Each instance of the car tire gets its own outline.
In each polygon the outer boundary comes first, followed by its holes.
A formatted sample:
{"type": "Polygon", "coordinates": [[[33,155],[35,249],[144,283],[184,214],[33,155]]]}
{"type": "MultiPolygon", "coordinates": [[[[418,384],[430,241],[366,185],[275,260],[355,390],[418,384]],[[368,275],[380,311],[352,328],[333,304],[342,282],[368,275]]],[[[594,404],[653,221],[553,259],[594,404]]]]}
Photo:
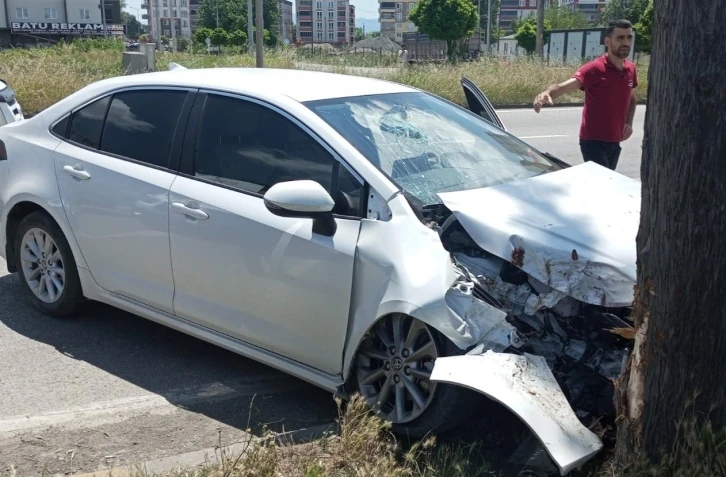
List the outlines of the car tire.
{"type": "Polygon", "coordinates": [[[45,314],[58,317],[66,317],[78,312],[84,301],[79,275],[72,251],[62,231],[55,221],[45,212],[33,212],[22,219],[19,225],[15,236],[14,251],[20,279],[30,296],[34,305],[45,314]]]}
{"type": "MultiPolygon", "coordinates": [[[[379,322],[371,330],[362,343],[355,361],[352,376],[353,389],[365,398],[380,417],[391,422],[391,431],[397,435],[420,439],[432,434],[443,434],[459,427],[467,420],[472,418],[470,410],[482,408],[480,404],[487,400],[484,396],[469,389],[445,383],[434,383],[433,392],[429,394],[424,410],[417,416],[406,422],[396,422],[390,418],[389,406],[384,405],[383,410],[375,405],[376,395],[384,385],[375,386],[375,390],[368,384],[372,360],[365,355],[378,354],[379,350],[374,347],[374,353],[370,352],[370,345],[377,341],[376,333],[387,324],[379,322]]],[[[465,353],[436,330],[414,318],[398,315],[411,324],[407,327],[409,331],[414,324],[430,337],[439,357],[456,356],[465,353]]],[[[378,365],[383,360],[375,360],[378,365]]],[[[383,319],[390,320],[392,316],[383,319]]]]}

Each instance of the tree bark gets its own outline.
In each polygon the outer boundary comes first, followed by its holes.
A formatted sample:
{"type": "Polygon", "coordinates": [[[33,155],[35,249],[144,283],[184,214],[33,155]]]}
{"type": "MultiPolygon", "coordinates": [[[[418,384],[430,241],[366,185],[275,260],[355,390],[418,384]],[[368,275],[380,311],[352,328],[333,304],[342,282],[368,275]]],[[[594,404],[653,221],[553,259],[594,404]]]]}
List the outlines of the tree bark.
{"type": "Polygon", "coordinates": [[[634,453],[644,452],[654,462],[670,450],[676,438],[676,425],[683,417],[710,420],[715,427],[726,426],[726,308],[726,100],[726,0],[686,2],[679,0],[658,0],[655,6],[652,52],[641,171],[642,187],[641,223],[637,238],[638,263],[634,310],[636,341],[628,369],[617,386],[616,407],[619,412],[617,458],[622,464],[634,453]]]}

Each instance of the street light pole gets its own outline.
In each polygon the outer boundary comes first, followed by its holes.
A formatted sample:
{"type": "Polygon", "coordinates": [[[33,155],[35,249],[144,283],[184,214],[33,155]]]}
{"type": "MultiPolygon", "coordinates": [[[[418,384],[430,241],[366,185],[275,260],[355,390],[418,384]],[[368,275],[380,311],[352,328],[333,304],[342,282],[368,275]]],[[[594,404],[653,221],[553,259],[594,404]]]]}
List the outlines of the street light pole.
{"type": "Polygon", "coordinates": [[[105,13],[105,0],[101,0],[100,5],[102,19],[103,35],[105,37],[107,37],[107,29],[105,13]]]}
{"type": "Polygon", "coordinates": [[[248,53],[251,54],[254,48],[254,36],[253,13],[253,5],[252,0],[247,0],[247,15],[248,37],[248,53]]]}
{"type": "Polygon", "coordinates": [[[263,49],[263,41],[264,37],[263,35],[264,31],[263,24],[263,0],[256,0],[256,68],[264,68],[263,49]]]}
{"type": "Polygon", "coordinates": [[[490,43],[491,37],[491,0],[488,0],[487,21],[487,55],[491,55],[491,47],[490,43]]]}
{"type": "Polygon", "coordinates": [[[478,0],[477,5],[477,9],[478,19],[477,28],[479,33],[479,37],[480,45],[481,47],[481,0],[478,0]]]}

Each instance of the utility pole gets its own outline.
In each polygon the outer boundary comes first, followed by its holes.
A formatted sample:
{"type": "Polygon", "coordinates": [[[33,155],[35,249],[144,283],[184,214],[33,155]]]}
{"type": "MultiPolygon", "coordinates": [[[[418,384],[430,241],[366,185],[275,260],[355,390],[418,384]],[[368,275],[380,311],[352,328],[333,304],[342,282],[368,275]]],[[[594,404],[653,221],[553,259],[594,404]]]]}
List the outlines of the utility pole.
{"type": "Polygon", "coordinates": [[[487,21],[487,55],[490,55],[491,51],[490,41],[491,39],[491,34],[490,36],[491,28],[491,1],[493,0],[488,0],[487,21]]]}
{"type": "Polygon", "coordinates": [[[216,0],[215,4],[216,16],[216,28],[219,28],[219,0],[216,0]]]}
{"type": "Polygon", "coordinates": [[[544,0],[537,0],[537,18],[536,41],[536,53],[542,60],[544,57],[544,0]]]}
{"type": "Polygon", "coordinates": [[[263,23],[263,0],[256,0],[256,68],[264,68],[263,49],[264,30],[263,23]]]}
{"type": "Polygon", "coordinates": [[[102,20],[103,32],[103,36],[106,37],[108,33],[107,29],[105,13],[105,1],[101,0],[100,5],[102,20]]]}
{"type": "Polygon", "coordinates": [[[247,0],[247,15],[248,37],[248,53],[251,54],[254,48],[254,35],[253,12],[253,5],[252,0],[247,0]]]}

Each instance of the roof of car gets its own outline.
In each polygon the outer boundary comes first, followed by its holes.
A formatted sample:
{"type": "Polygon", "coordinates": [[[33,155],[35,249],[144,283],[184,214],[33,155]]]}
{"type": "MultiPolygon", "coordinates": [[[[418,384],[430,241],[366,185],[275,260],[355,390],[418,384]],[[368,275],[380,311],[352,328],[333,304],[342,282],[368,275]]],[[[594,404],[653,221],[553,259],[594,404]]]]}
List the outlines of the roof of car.
{"type": "Polygon", "coordinates": [[[111,81],[125,85],[138,84],[160,84],[172,86],[194,86],[240,93],[258,93],[266,96],[285,95],[299,102],[355,96],[404,92],[414,92],[418,90],[396,83],[372,78],[315,71],[268,68],[201,68],[197,69],[182,69],[118,77],[111,81]]]}

